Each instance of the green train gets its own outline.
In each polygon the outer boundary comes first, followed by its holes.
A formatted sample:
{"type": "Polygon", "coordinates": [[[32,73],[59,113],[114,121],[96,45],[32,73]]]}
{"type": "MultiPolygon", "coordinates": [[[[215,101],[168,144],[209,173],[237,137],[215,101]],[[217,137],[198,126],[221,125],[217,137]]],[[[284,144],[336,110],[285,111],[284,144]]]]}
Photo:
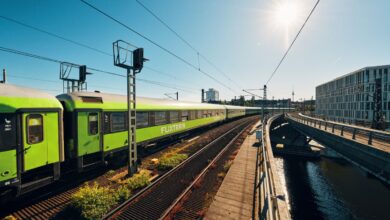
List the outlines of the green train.
{"type": "MultiPolygon", "coordinates": [[[[105,163],[116,155],[126,155],[127,144],[127,105],[126,96],[100,93],[96,92],[77,92],[59,95],[55,97],[37,90],[6,84],[0,84],[0,196],[12,191],[12,195],[19,195],[46,185],[59,179],[62,173],[72,170],[80,172],[92,169],[105,163]]],[[[201,127],[252,114],[257,114],[261,112],[261,108],[245,107],[198,103],[184,102],[147,98],[138,98],[136,118],[138,148],[145,148],[151,144],[201,127]]]]}

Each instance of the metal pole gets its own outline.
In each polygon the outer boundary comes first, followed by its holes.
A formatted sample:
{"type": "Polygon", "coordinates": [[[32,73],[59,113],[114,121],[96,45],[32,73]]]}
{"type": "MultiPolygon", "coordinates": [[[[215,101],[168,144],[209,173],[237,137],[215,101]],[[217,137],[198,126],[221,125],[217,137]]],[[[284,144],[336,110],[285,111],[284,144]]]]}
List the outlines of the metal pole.
{"type": "Polygon", "coordinates": [[[133,72],[131,68],[127,68],[127,94],[128,116],[128,149],[129,147],[128,175],[131,176],[137,172],[137,157],[136,134],[136,102],[135,79],[135,75],[134,70],[133,72]]]}
{"type": "Polygon", "coordinates": [[[3,69],[3,81],[0,82],[5,83],[6,83],[6,71],[7,70],[3,69]]]}
{"type": "Polygon", "coordinates": [[[267,99],[267,87],[268,86],[264,85],[263,90],[263,104],[261,109],[263,120],[264,118],[264,108],[265,102],[267,99]]]}

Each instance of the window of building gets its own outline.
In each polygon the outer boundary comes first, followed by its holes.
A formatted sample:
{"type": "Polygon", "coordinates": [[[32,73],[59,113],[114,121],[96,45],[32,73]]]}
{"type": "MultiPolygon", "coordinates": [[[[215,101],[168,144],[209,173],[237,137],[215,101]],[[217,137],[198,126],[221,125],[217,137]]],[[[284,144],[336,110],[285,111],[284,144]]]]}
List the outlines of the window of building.
{"type": "Polygon", "coordinates": [[[136,118],[137,128],[144,128],[149,126],[149,113],[147,112],[136,112],[136,118]]]}
{"type": "Polygon", "coordinates": [[[94,135],[98,134],[98,113],[89,113],[88,116],[88,134],[90,135],[94,135]]]}
{"type": "Polygon", "coordinates": [[[42,115],[38,114],[32,114],[27,116],[27,143],[30,144],[34,144],[39,143],[43,141],[43,119],[42,115]]]}
{"type": "Polygon", "coordinates": [[[167,120],[166,113],[165,111],[157,111],[159,112],[155,112],[154,117],[155,115],[155,125],[160,125],[167,124],[167,120]]]}
{"type": "Polygon", "coordinates": [[[171,111],[170,114],[170,122],[173,123],[179,122],[179,112],[177,111],[171,111]]]}

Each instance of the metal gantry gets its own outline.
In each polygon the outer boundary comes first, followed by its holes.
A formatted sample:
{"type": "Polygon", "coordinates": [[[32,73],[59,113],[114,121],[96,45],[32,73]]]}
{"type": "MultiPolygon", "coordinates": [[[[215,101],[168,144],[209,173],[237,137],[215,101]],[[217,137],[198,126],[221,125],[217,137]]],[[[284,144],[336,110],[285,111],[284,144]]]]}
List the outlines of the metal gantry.
{"type": "Polygon", "coordinates": [[[262,118],[264,118],[264,107],[266,106],[264,106],[267,99],[267,85],[264,85],[262,89],[245,89],[241,90],[247,93],[260,98],[261,99],[263,99],[262,110],[262,118]],[[251,92],[248,91],[253,91],[255,90],[260,91],[262,90],[263,92],[263,97],[257,95],[251,92]]]}
{"type": "Polygon", "coordinates": [[[60,65],[60,78],[63,82],[63,92],[69,93],[71,92],[82,91],[87,91],[86,75],[92,74],[87,72],[87,68],[86,65],[80,65],[72,63],[66,62],[62,62],[60,65]],[[75,70],[78,72],[74,73],[74,71],[75,70]]]}
{"type": "Polygon", "coordinates": [[[128,173],[131,177],[131,175],[137,172],[137,152],[136,129],[136,74],[142,70],[143,66],[143,62],[146,60],[143,56],[143,48],[138,48],[122,40],[118,40],[113,43],[113,51],[114,65],[123,68],[127,69],[127,95],[128,117],[128,150],[129,148],[128,157],[128,173]]]}
{"type": "Polygon", "coordinates": [[[165,93],[164,95],[173,100],[174,100],[178,101],[179,99],[179,93],[177,92],[173,93],[165,93]],[[175,95],[175,98],[171,96],[174,95],[175,95]]]}

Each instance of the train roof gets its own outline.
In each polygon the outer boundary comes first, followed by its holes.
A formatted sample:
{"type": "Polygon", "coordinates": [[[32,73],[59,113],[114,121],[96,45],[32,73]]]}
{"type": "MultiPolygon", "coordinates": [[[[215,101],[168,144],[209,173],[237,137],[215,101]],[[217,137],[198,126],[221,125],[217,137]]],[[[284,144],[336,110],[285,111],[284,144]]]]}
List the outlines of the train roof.
{"type": "Polygon", "coordinates": [[[228,105],[223,105],[228,109],[243,110],[249,108],[249,107],[240,106],[228,105]]]}
{"type": "Polygon", "coordinates": [[[22,87],[17,86],[9,84],[4,84],[0,83],[0,112],[7,112],[9,113],[17,111],[19,109],[32,109],[30,108],[36,109],[43,108],[47,109],[49,108],[62,109],[62,106],[55,96],[34,89],[22,87]]]}
{"type": "MultiPolygon", "coordinates": [[[[56,96],[59,100],[64,102],[68,110],[72,111],[76,109],[106,109],[110,110],[121,109],[127,109],[127,96],[123,95],[112,94],[92,92],[72,92],[74,93],[63,94],[56,96]]],[[[137,97],[137,109],[140,110],[179,110],[213,109],[223,109],[226,108],[222,105],[178,101],[162,99],[153,98],[137,97]]]]}

